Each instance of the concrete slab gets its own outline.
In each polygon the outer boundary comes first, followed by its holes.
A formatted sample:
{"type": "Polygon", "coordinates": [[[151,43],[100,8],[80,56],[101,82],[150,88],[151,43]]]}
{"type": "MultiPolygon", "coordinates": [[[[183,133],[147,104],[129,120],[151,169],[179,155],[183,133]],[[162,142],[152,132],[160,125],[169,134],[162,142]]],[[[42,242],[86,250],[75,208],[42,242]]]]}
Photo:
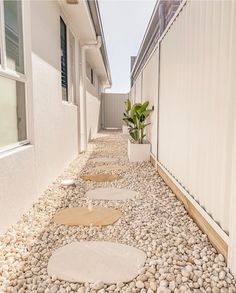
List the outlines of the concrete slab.
{"type": "Polygon", "coordinates": [[[48,267],[48,274],[51,276],[57,276],[58,279],[73,282],[88,282],[93,283],[100,280],[108,284],[120,282],[128,282],[135,278],[138,274],[138,270],[142,268],[146,260],[146,254],[142,251],[133,247],[121,244],[110,242],[90,241],[86,242],[75,242],[60,248],[53,253],[49,260],[48,267]]]}
{"type": "Polygon", "coordinates": [[[86,192],[85,196],[91,199],[104,200],[121,200],[134,199],[135,197],[138,193],[135,191],[128,189],[115,188],[111,188],[107,187],[109,188],[97,188],[86,192]]]}

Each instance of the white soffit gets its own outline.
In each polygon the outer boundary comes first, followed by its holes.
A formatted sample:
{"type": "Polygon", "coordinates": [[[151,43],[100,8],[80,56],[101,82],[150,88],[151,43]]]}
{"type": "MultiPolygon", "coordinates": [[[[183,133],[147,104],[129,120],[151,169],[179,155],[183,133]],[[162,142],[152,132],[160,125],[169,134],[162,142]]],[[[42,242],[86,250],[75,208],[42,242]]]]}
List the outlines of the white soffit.
{"type": "Polygon", "coordinates": [[[82,44],[85,43],[89,42],[96,41],[96,35],[90,15],[88,9],[86,2],[87,1],[79,1],[79,4],[69,4],[64,0],[63,1],[59,1],[59,2],[61,6],[62,10],[66,17],[66,19],[69,23],[74,31],[78,36],[82,44]]]}

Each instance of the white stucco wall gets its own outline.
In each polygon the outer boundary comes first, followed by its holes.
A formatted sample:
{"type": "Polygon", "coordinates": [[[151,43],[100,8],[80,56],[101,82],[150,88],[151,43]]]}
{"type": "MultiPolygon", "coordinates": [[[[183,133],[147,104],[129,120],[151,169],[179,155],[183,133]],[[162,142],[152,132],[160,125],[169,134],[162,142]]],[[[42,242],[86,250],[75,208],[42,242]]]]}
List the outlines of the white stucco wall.
{"type": "Polygon", "coordinates": [[[9,226],[11,224],[15,223],[24,212],[26,212],[31,205],[33,201],[37,198],[36,183],[35,171],[34,156],[35,154],[33,146],[24,146],[0,155],[0,206],[1,210],[0,215],[0,233],[4,232],[9,226]]]}
{"type": "Polygon", "coordinates": [[[60,56],[60,11],[58,1],[30,1],[31,30],[31,37],[32,53],[29,55],[32,62],[32,67],[28,72],[30,74],[32,68],[32,78],[29,76],[28,81],[31,85],[31,90],[28,98],[30,107],[30,113],[28,122],[30,130],[30,145],[17,148],[6,153],[0,154],[0,233],[4,231],[9,225],[14,224],[48,186],[78,154],[78,127],[77,106],[62,102],[61,91],[60,56]]]}
{"type": "Polygon", "coordinates": [[[78,153],[78,143],[77,110],[77,106],[62,101],[61,92],[61,83],[60,60],[61,53],[60,48],[60,11],[58,3],[54,1],[33,1],[31,4],[31,18],[32,55],[33,89],[34,111],[34,139],[36,147],[36,164],[38,183],[38,189],[41,193],[45,188],[64,168],[78,153]]]}
{"type": "Polygon", "coordinates": [[[87,119],[87,136],[88,140],[90,140],[95,137],[98,131],[100,130],[101,126],[101,96],[99,80],[94,71],[95,84],[93,85],[91,84],[89,79],[87,78],[86,82],[87,86],[86,97],[87,119]]]}

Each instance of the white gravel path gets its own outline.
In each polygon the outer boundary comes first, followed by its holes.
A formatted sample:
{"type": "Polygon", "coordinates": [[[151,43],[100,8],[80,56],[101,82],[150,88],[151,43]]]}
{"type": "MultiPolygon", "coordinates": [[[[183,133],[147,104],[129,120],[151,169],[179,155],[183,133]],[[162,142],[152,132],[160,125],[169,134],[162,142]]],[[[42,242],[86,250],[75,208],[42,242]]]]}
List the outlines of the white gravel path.
{"type": "Polygon", "coordinates": [[[128,163],[126,152],[127,138],[117,133],[106,135],[104,134],[93,142],[93,151],[81,154],[57,180],[48,189],[14,227],[10,228],[5,234],[0,236],[0,293],[6,292],[21,293],[31,292],[36,293],[76,292],[80,293],[91,292],[138,292],[143,293],[196,292],[228,293],[236,292],[234,279],[226,266],[223,256],[218,254],[209,242],[206,235],[201,232],[197,226],[188,215],[183,206],[176,198],[171,191],[157,174],[150,163],[128,163]],[[57,280],[55,276],[51,278],[47,274],[47,268],[48,260],[54,250],[77,240],[96,240],[117,242],[133,246],[146,252],[147,258],[144,268],[140,270],[138,277],[131,282],[108,285],[99,280],[94,284],[82,284],[65,282],[57,280]],[[59,209],[67,207],[87,206],[90,205],[115,208],[122,210],[123,217],[113,225],[102,227],[71,227],[54,224],[52,220],[55,213],[59,209]],[[122,176],[122,180],[106,183],[84,182],[79,176],[99,171],[94,167],[98,164],[91,159],[101,157],[117,158],[117,162],[120,166],[129,165],[126,169],[110,172],[122,176]],[[137,191],[138,195],[135,200],[119,201],[97,201],[84,197],[85,192],[98,187],[106,187],[127,188],[137,191]],[[64,187],[60,185],[61,180],[70,178],[75,180],[76,187],[64,187]]]}

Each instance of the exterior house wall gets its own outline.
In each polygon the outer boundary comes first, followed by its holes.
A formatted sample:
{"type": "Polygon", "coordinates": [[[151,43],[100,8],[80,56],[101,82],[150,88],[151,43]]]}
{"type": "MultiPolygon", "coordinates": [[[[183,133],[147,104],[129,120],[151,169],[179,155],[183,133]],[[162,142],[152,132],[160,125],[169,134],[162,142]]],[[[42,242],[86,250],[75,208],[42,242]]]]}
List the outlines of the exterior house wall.
{"type": "Polygon", "coordinates": [[[37,194],[35,170],[35,150],[34,146],[22,146],[24,147],[17,148],[9,152],[0,155],[0,204],[1,208],[0,219],[0,233],[4,232],[9,226],[17,221],[23,213],[27,211],[30,207],[33,201],[37,198],[37,194]]]}
{"type": "MultiPolygon", "coordinates": [[[[98,76],[97,77],[95,70],[94,72],[94,84],[92,84],[88,77],[86,80],[87,87],[86,96],[87,120],[87,134],[88,140],[94,138],[101,127],[101,85],[98,76]]],[[[87,66],[87,72],[91,71],[90,70],[89,66],[87,66]]]]}
{"type": "MultiPolygon", "coordinates": [[[[79,153],[79,134],[80,118],[79,107],[81,87],[87,87],[87,121],[89,133],[93,136],[100,126],[101,83],[95,74],[95,87],[87,80],[85,86],[82,82],[81,48],[77,33],[75,36],[75,88],[68,81],[69,96],[72,91],[76,92],[75,100],[69,103],[62,100],[61,77],[60,21],[60,16],[62,16],[68,28],[73,31],[71,24],[65,16],[58,1],[23,1],[25,8],[24,14],[26,19],[25,28],[25,34],[28,46],[27,45],[25,56],[27,60],[27,105],[28,119],[27,123],[29,130],[29,144],[0,153],[0,204],[1,208],[0,219],[0,233],[5,231],[10,225],[15,223],[23,213],[27,211],[38,197],[47,187],[79,153]]],[[[93,61],[96,65],[96,56],[93,61]]],[[[70,70],[67,77],[70,79],[70,70]]],[[[68,64],[68,71],[71,65],[68,64]]]]}
{"type": "Polygon", "coordinates": [[[54,178],[55,179],[65,167],[78,153],[78,137],[77,106],[62,101],[61,86],[60,55],[61,57],[60,42],[60,8],[58,3],[54,1],[42,2],[44,1],[32,1],[31,6],[32,69],[33,77],[32,84],[34,107],[34,141],[36,149],[35,156],[35,160],[37,173],[38,191],[40,194],[54,178]]]}

